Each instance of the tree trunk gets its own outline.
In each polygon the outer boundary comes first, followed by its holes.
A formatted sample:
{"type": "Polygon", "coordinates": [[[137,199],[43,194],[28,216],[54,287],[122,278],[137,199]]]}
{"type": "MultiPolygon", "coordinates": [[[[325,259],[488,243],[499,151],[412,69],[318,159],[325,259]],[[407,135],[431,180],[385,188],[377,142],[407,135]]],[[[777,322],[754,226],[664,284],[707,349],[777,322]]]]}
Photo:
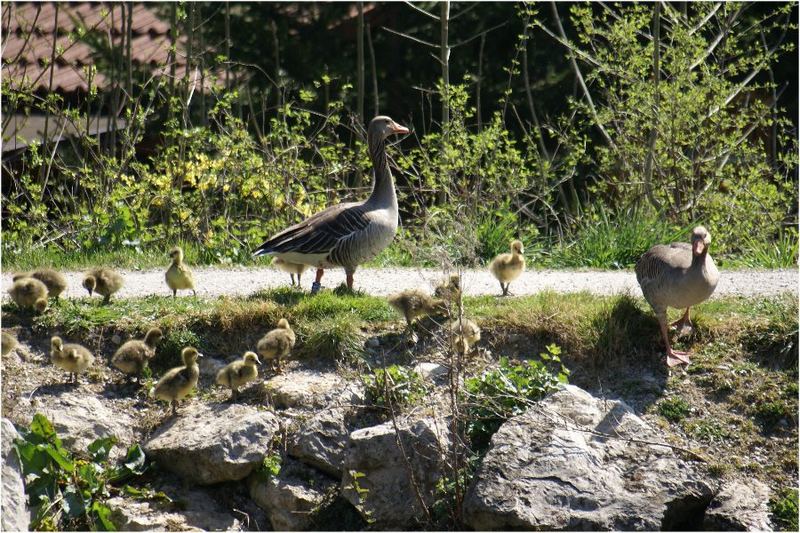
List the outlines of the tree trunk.
{"type": "Polygon", "coordinates": [[[365,69],[364,46],[364,27],[363,2],[357,2],[358,13],[357,36],[357,110],[359,121],[363,124],[365,120],[364,110],[365,90],[365,69]]]}
{"type": "Polygon", "coordinates": [[[371,73],[373,89],[374,107],[373,117],[379,114],[379,95],[378,88],[377,69],[371,33],[370,25],[366,25],[368,47],[370,56],[371,66],[371,73]]]}
{"type": "Polygon", "coordinates": [[[442,73],[443,92],[442,99],[442,127],[444,128],[449,122],[449,57],[450,53],[449,42],[449,21],[450,5],[449,0],[446,0],[440,3],[441,13],[440,17],[441,31],[440,58],[442,73]]]}

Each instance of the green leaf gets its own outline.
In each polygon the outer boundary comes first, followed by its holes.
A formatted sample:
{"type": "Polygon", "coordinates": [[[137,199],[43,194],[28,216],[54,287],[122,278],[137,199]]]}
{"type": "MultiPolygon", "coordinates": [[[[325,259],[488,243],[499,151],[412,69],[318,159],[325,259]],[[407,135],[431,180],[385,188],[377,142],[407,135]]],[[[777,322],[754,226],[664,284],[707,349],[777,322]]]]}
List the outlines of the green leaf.
{"type": "Polygon", "coordinates": [[[94,501],[91,508],[93,513],[97,520],[98,530],[105,531],[117,531],[116,527],[111,519],[112,512],[108,506],[97,501],[94,501]]]}
{"type": "Polygon", "coordinates": [[[66,454],[65,450],[49,445],[40,445],[45,452],[64,470],[69,472],[73,472],[75,468],[74,464],[66,454]]]}
{"type": "Polygon", "coordinates": [[[92,461],[97,462],[105,462],[108,458],[110,451],[117,442],[116,436],[111,436],[98,438],[89,445],[88,448],[92,461]]]}
{"type": "Polygon", "coordinates": [[[137,443],[129,447],[124,464],[133,474],[140,475],[144,473],[146,469],[146,457],[144,452],[140,445],[137,443]]]}

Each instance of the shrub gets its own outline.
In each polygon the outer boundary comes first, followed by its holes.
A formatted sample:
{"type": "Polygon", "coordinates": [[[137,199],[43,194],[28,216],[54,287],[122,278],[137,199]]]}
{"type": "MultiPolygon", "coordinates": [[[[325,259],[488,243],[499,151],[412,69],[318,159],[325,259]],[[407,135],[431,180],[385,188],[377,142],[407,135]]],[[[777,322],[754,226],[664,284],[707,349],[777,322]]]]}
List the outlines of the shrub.
{"type": "Polygon", "coordinates": [[[560,348],[555,345],[548,345],[546,353],[539,354],[540,360],[512,364],[507,357],[501,357],[499,368],[487,371],[481,375],[465,380],[464,393],[467,410],[467,421],[466,432],[476,450],[483,450],[487,448],[491,437],[507,419],[523,413],[537,401],[556,389],[559,383],[567,383],[569,372],[560,362],[560,348]],[[558,369],[554,372],[548,366],[557,365],[558,369]]]}
{"type": "Polygon", "coordinates": [[[84,530],[106,530],[111,531],[116,529],[110,518],[112,512],[103,502],[109,495],[110,484],[120,483],[134,476],[143,474],[146,468],[145,455],[137,443],[128,448],[126,459],[118,466],[110,466],[108,459],[111,450],[116,443],[114,436],[98,438],[87,447],[88,459],[76,458],[64,448],[51,423],[44,415],[36,413],[29,428],[20,429],[21,438],[14,443],[20,458],[26,482],[26,489],[33,517],[31,529],[61,530],[65,529],[84,530]]]}
{"type": "Polygon", "coordinates": [[[416,403],[423,399],[427,392],[427,388],[418,373],[403,366],[394,364],[385,368],[376,368],[369,374],[362,375],[362,380],[365,386],[368,400],[373,404],[380,407],[400,407],[416,403]]]}

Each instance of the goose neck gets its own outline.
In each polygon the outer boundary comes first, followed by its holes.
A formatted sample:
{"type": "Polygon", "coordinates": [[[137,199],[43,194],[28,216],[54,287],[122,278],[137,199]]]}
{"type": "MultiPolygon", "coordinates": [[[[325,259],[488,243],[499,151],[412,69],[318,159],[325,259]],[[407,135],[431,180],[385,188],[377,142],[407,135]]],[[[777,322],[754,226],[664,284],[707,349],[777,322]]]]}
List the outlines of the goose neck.
{"type": "Polygon", "coordinates": [[[397,204],[393,178],[390,171],[386,154],[385,145],[385,141],[372,138],[369,141],[369,149],[374,171],[374,180],[372,192],[368,201],[383,204],[387,202],[397,204]]]}

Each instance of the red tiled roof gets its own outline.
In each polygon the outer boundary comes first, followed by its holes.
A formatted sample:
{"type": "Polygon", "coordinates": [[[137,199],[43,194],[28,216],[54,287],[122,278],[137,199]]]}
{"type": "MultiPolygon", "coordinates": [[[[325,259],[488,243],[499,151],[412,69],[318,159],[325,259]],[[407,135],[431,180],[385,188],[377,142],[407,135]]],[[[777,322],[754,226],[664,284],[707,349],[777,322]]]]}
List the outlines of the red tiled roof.
{"type": "MultiPolygon", "coordinates": [[[[89,88],[85,66],[94,65],[98,51],[81,39],[82,29],[92,33],[109,48],[121,46],[126,19],[122,3],[83,2],[58,4],[58,31],[56,32],[56,3],[4,2],[0,16],[3,38],[2,49],[3,75],[11,78],[13,87],[28,88],[30,83],[35,91],[87,92],[89,88]],[[57,35],[55,65],[50,67],[54,35],[57,35]]],[[[169,49],[172,43],[169,33],[170,27],[160,19],[143,2],[134,5],[131,28],[132,35],[131,48],[132,61],[136,65],[147,65],[159,72],[168,72],[169,49]]],[[[98,71],[91,83],[99,89],[109,86],[110,79],[98,71]]],[[[175,60],[177,73],[186,73],[185,54],[179,52],[175,60]]],[[[185,39],[178,39],[178,49],[185,49],[185,39]]]]}

